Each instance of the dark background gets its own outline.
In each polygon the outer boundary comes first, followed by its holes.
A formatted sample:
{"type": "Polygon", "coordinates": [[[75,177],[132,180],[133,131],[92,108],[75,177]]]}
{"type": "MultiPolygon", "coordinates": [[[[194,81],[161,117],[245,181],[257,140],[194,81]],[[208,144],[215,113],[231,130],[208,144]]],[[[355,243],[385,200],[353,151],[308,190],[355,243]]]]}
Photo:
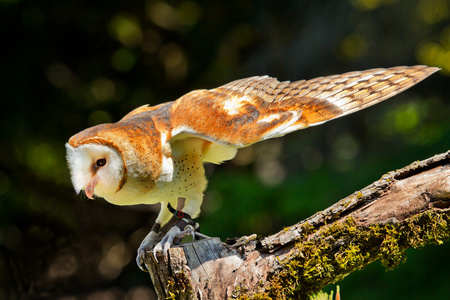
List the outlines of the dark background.
{"type": "MultiPolygon", "coordinates": [[[[64,144],[72,134],[99,123],[114,122],[137,106],[173,100],[196,88],[213,88],[239,78],[266,74],[282,80],[295,80],[378,67],[424,64],[441,67],[441,71],[393,99],[353,115],[242,150],[234,160],[221,166],[207,166],[209,184],[199,221],[205,234],[224,238],[254,233],[268,235],[305,218],[378,179],[382,174],[449,149],[450,143],[449,101],[450,85],[450,2],[444,0],[397,1],[393,0],[245,1],[82,1],[78,0],[46,1],[0,0],[0,91],[1,95],[0,184],[0,299],[154,299],[149,276],[138,269],[134,261],[136,249],[154,221],[158,207],[116,207],[100,199],[89,201],[73,192],[66,164],[64,144]]],[[[409,250],[407,263],[387,273],[378,261],[340,282],[342,299],[447,299],[449,294],[450,242],[443,245],[409,250]]]]}

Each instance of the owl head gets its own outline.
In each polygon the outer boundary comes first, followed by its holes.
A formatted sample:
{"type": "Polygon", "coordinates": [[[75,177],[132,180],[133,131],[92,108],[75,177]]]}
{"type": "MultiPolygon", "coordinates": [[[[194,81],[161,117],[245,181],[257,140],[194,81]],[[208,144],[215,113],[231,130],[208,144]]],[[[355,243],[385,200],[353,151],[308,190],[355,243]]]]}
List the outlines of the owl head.
{"type": "Polygon", "coordinates": [[[87,197],[92,199],[94,195],[108,199],[111,195],[119,192],[130,177],[137,178],[144,178],[155,181],[160,177],[163,154],[161,144],[159,132],[149,135],[149,127],[136,126],[133,122],[120,122],[112,124],[102,124],[86,129],[71,137],[66,145],[66,156],[74,189],[78,193],[84,190],[87,197]]]}
{"type": "Polygon", "coordinates": [[[94,194],[101,197],[105,197],[109,194],[113,193],[120,189],[124,182],[125,174],[125,166],[121,154],[116,148],[112,146],[93,143],[88,143],[75,147],[68,143],[66,145],[67,160],[70,171],[72,183],[76,192],[79,193],[83,190],[88,198],[92,199],[94,194]]]}

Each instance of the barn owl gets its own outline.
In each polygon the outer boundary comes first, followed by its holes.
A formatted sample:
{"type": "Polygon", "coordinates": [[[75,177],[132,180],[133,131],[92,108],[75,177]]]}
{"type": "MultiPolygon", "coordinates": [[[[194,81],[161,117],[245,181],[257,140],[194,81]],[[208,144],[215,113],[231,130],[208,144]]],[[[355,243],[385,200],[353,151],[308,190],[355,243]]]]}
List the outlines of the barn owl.
{"type": "Polygon", "coordinates": [[[192,219],[199,215],[204,192],[207,184],[203,163],[219,164],[233,158],[239,149],[267,139],[279,137],[295,131],[353,113],[387,99],[414,85],[439,69],[423,66],[384,68],[374,69],[292,82],[280,82],[268,76],[260,76],[237,80],[217,88],[209,90],[195,90],[174,101],[152,106],[145,105],[132,111],[116,123],[99,125],[86,129],[71,137],[66,145],[68,163],[74,188],[77,193],[84,192],[88,198],[101,197],[116,205],[152,204],[161,203],[161,209],[152,229],[139,247],[136,261],[141,269],[146,250],[163,250],[164,254],[176,239],[188,233],[194,234],[195,229],[186,225],[193,225],[192,219]],[[162,239],[158,231],[174,214],[180,218],[162,239]]]}

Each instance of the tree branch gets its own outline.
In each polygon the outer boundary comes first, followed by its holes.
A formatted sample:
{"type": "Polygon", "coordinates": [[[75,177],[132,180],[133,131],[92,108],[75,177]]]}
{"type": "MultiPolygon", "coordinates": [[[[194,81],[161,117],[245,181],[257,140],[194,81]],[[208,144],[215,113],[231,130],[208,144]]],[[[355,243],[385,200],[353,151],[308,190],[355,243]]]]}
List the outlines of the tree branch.
{"type": "Polygon", "coordinates": [[[158,263],[151,254],[147,256],[146,263],[159,298],[188,299],[222,299],[237,298],[241,299],[306,298],[329,284],[340,280],[350,273],[363,268],[368,264],[378,259],[388,268],[393,268],[406,259],[405,249],[422,247],[428,244],[441,244],[450,237],[450,151],[416,163],[384,175],[381,179],[343,199],[326,209],[302,221],[271,236],[258,240],[252,240],[241,246],[233,248],[224,244],[217,238],[207,239],[184,244],[170,249],[168,258],[158,257],[158,263]]]}

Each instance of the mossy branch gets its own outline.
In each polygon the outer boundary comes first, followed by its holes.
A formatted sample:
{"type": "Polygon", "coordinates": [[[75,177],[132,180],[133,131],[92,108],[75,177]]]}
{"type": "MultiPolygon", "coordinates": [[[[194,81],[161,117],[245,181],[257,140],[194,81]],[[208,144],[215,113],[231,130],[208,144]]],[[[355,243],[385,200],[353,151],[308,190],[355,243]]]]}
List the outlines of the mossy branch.
{"type": "Polygon", "coordinates": [[[331,283],[337,282],[353,271],[362,269],[368,264],[378,259],[390,270],[406,260],[406,249],[422,247],[429,244],[441,244],[450,238],[450,151],[422,161],[416,162],[399,170],[383,175],[381,179],[343,199],[327,209],[273,235],[259,240],[252,240],[241,246],[232,248],[221,243],[219,239],[208,239],[185,244],[169,249],[169,258],[159,257],[159,263],[149,255],[146,262],[153,282],[156,288],[159,298],[184,299],[276,299],[295,298],[306,299],[311,295],[331,283]]]}

